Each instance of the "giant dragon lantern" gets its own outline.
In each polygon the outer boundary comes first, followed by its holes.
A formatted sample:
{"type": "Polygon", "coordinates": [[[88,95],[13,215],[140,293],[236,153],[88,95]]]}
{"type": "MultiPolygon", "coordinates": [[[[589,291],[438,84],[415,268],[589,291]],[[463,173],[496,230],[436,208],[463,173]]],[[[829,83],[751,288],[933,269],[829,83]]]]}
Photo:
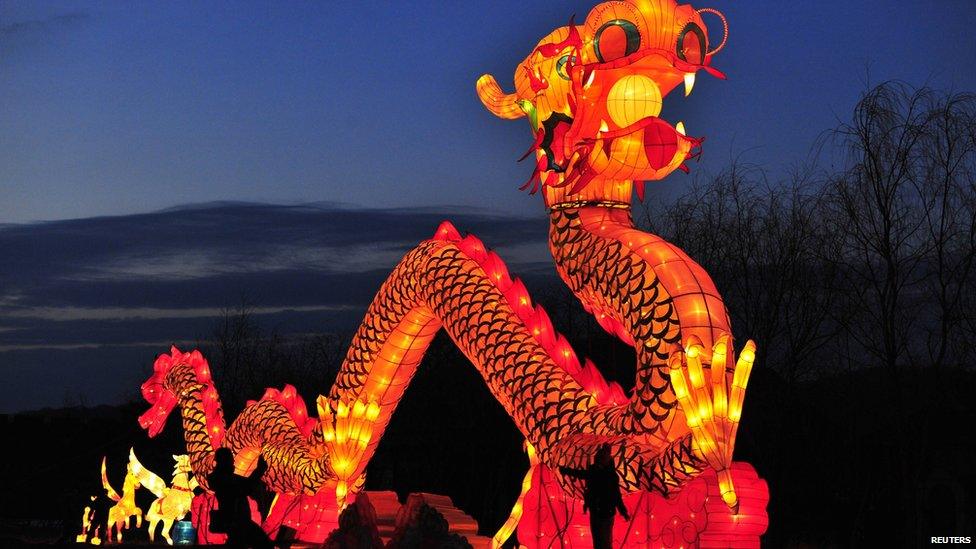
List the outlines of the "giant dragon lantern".
{"type": "Polygon", "coordinates": [[[727,27],[720,13],[663,0],[631,0],[600,3],[579,26],[572,21],[543,38],[515,70],[515,92],[506,94],[490,74],[477,80],[477,93],[490,112],[505,119],[527,118],[534,136],[535,171],[526,186],[543,193],[550,218],[550,249],[561,277],[601,326],[637,351],[636,381],[631,395],[605,380],[591,361],[582,362],[498,256],[473,235],[463,236],[448,222],[404,257],[378,291],[351,345],[331,392],[318,398],[318,418],[311,418],[293,388],[270,390],[227,427],[206,361],[197,352],[161,355],[142,391],[153,407],[139,419],[152,435],[159,432],[172,408],[180,407],[191,466],[204,489],[216,447],[232,448],[240,472],[251,470],[260,454],[270,463],[264,482],[279,495],[265,524],[269,531],[284,523],[298,530],[299,539],[321,541],[336,524],[336,514],[363,487],[366,466],[435,333],[443,328],[474,366],[524,436],[532,464],[510,518],[493,540],[499,546],[516,530],[520,544],[529,547],[583,547],[591,546],[580,501],[583,485],[559,473],[560,467],[586,468],[600,446],[608,444],[634,520],[616,523],[615,545],[642,547],[757,547],[766,526],[767,487],[747,464],[731,462],[755,345],[749,341],[735,349],[728,314],[718,290],[704,269],[674,245],[634,227],[630,210],[633,193],[642,197],[645,182],[664,178],[695,156],[702,142],[660,118],[662,99],[680,85],[689,95],[700,72],[724,78],[710,63],[726,43],[727,27]],[[724,27],[722,41],[712,44],[702,16],[716,15],[724,27]]]}

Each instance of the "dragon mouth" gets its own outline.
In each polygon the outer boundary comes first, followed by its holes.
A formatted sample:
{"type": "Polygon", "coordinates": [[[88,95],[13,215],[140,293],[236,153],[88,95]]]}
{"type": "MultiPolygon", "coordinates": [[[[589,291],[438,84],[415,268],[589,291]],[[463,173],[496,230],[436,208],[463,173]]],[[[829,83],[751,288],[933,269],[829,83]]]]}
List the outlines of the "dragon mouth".
{"type": "Polygon", "coordinates": [[[560,113],[555,113],[543,123],[544,136],[538,147],[545,153],[548,160],[548,170],[560,173],[565,172],[568,167],[568,159],[564,153],[565,149],[562,145],[564,142],[567,134],[570,130],[574,121],[573,117],[560,113]],[[557,146],[553,147],[554,142],[557,146]]]}
{"type": "Polygon", "coordinates": [[[609,163],[614,153],[614,142],[621,139],[640,140],[639,144],[631,143],[626,146],[632,148],[637,145],[643,152],[643,161],[649,169],[659,171],[675,167],[687,172],[684,160],[699,156],[702,139],[684,135],[683,123],[679,122],[674,126],[656,116],[645,117],[625,127],[613,130],[599,131],[595,137],[572,140],[570,135],[575,119],[562,113],[555,113],[542,124],[542,132],[537,147],[545,154],[537,167],[537,172],[548,171],[549,175],[543,178],[548,186],[559,187],[571,185],[575,193],[598,175],[593,167],[609,163]],[[680,155],[680,164],[673,166],[680,155]]]}
{"type": "Polygon", "coordinates": [[[642,139],[643,149],[650,167],[656,170],[662,169],[670,164],[679,150],[679,143],[686,141],[690,145],[689,150],[699,147],[703,140],[686,136],[683,132],[683,125],[680,121],[675,127],[657,116],[649,116],[623,128],[611,131],[601,131],[595,140],[601,140],[605,143],[603,149],[608,150],[613,140],[632,135],[643,131],[642,139]]]}
{"type": "MultiPolygon", "coordinates": [[[[623,128],[598,132],[596,137],[582,139],[568,148],[574,152],[585,152],[593,149],[593,145],[600,141],[603,150],[608,151],[614,140],[642,132],[643,149],[651,168],[662,169],[670,164],[679,150],[679,143],[686,142],[690,145],[689,149],[693,151],[701,145],[703,139],[685,135],[682,121],[673,126],[665,120],[655,116],[649,116],[623,128]]],[[[557,172],[565,172],[569,167],[569,159],[564,152],[565,148],[552,145],[563,140],[572,127],[573,118],[557,112],[543,124],[544,136],[539,146],[545,153],[548,160],[548,169],[557,172]]],[[[697,153],[693,153],[688,156],[693,158],[697,153]]]]}

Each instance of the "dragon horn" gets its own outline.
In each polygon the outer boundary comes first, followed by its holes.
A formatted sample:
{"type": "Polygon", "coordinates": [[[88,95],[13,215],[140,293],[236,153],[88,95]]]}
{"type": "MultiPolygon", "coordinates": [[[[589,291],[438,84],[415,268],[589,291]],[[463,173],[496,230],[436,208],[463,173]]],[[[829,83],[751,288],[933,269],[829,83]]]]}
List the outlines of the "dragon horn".
{"type": "Polygon", "coordinates": [[[109,483],[107,476],[106,467],[106,457],[103,456],[101,467],[101,476],[103,487],[106,491],[107,496],[114,501],[118,501],[122,498],[112,487],[109,483]]]}
{"type": "Polygon", "coordinates": [[[481,101],[488,110],[498,117],[506,119],[516,119],[526,116],[518,103],[518,96],[514,93],[505,93],[492,75],[488,74],[484,74],[478,80],[476,84],[476,90],[481,101]]]}

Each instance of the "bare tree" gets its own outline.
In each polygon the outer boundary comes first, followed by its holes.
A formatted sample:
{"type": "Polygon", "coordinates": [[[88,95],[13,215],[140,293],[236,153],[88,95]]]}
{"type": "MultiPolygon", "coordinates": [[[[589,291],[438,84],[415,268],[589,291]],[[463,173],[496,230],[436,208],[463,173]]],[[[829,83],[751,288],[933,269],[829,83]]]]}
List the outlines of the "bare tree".
{"type": "Polygon", "coordinates": [[[841,126],[835,133],[849,149],[852,167],[829,182],[827,204],[832,220],[845,230],[840,251],[831,258],[840,263],[848,279],[843,296],[861,313],[844,326],[865,352],[894,374],[907,365],[944,366],[970,336],[961,331],[967,327],[964,300],[972,282],[974,255],[974,179],[976,167],[973,126],[976,121],[976,97],[963,94],[941,94],[926,88],[914,89],[900,83],[885,83],[867,93],[856,108],[853,122],[841,126]]]}
{"type": "Polygon", "coordinates": [[[973,137],[976,124],[976,96],[961,94],[937,98],[930,108],[930,116],[923,138],[923,154],[920,160],[920,181],[915,182],[924,201],[924,221],[925,237],[931,245],[931,256],[927,262],[926,293],[932,301],[935,319],[925,326],[925,347],[927,363],[935,367],[948,365],[966,366],[962,361],[973,347],[972,324],[964,322],[969,308],[964,298],[973,292],[973,272],[976,243],[976,141],[973,137]]]}
{"type": "Polygon", "coordinates": [[[253,305],[243,299],[237,309],[227,309],[217,323],[211,341],[204,343],[212,360],[214,376],[226,415],[230,419],[236,417],[247,401],[259,398],[267,387],[281,388],[285,383],[294,385],[310,410],[314,410],[316,395],[327,393],[335,379],[349,342],[347,337],[336,334],[296,334],[285,336],[275,331],[265,335],[253,313],[253,305]]]}
{"type": "Polygon", "coordinates": [[[243,298],[236,310],[226,309],[215,327],[212,338],[207,347],[213,349],[209,354],[212,358],[215,383],[218,387],[225,413],[230,418],[235,417],[243,407],[246,401],[260,396],[259,392],[263,380],[259,368],[259,350],[262,346],[260,329],[253,318],[253,305],[243,298]]]}
{"type": "MultiPolygon", "coordinates": [[[[887,375],[888,386],[876,388],[884,393],[888,417],[884,430],[895,449],[897,479],[903,515],[898,523],[908,538],[918,533],[914,499],[933,456],[930,426],[940,421],[938,404],[919,396],[922,367],[942,367],[961,355],[955,352],[968,341],[965,302],[973,286],[973,220],[972,199],[974,152],[972,136],[973,98],[963,95],[949,95],[887,82],[867,92],[857,106],[851,123],[843,125],[835,132],[850,154],[850,168],[827,181],[824,204],[827,217],[839,228],[836,252],[824,259],[835,263],[843,281],[836,291],[838,301],[849,305],[848,314],[839,318],[851,345],[850,356],[862,356],[859,366],[880,366],[887,375]]],[[[852,404],[852,414],[869,413],[852,404]]]]}
{"type": "Polygon", "coordinates": [[[899,85],[880,85],[867,93],[855,109],[854,120],[838,128],[837,135],[849,149],[853,166],[829,182],[826,204],[835,223],[844,228],[841,248],[836,256],[827,259],[838,263],[846,277],[843,296],[857,313],[845,326],[847,333],[854,337],[865,352],[891,372],[905,363],[916,316],[909,313],[910,291],[919,285],[923,276],[923,261],[931,247],[925,236],[924,198],[918,191],[918,160],[921,154],[924,130],[930,115],[925,105],[930,99],[928,90],[914,92],[899,85]]]}

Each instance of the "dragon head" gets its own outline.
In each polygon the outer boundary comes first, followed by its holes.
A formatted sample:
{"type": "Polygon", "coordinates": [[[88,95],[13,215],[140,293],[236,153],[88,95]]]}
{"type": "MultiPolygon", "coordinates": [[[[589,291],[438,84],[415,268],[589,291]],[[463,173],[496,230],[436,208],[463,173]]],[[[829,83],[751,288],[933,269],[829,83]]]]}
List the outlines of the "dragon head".
{"type": "Polygon", "coordinates": [[[528,184],[534,193],[540,183],[553,187],[567,187],[573,195],[594,181],[650,181],[664,178],[695,155],[701,140],[686,135],[682,123],[672,125],[659,117],[664,96],[683,83],[686,95],[691,93],[699,69],[722,79],[725,75],[710,66],[713,55],[724,46],[728,35],[725,19],[719,11],[676,4],[674,0],[614,0],[596,5],[580,26],[571,22],[547,35],[515,70],[516,92],[504,93],[492,75],[482,75],[476,86],[481,101],[494,115],[509,119],[528,117],[536,141],[526,154],[536,153],[536,169],[528,184]],[[702,14],[714,13],[722,19],[726,34],[719,45],[711,48],[702,14]]]}
{"type": "MultiPolygon", "coordinates": [[[[164,427],[168,416],[178,402],[177,396],[168,385],[170,373],[179,366],[184,365],[189,367],[188,371],[192,376],[190,383],[200,385],[207,397],[213,396],[209,400],[216,400],[216,391],[213,387],[208,363],[199,351],[183,352],[173,345],[170,354],[160,354],[154,363],[152,376],[142,384],[141,389],[144,398],[152,407],[139,417],[140,426],[147,430],[150,437],[155,437],[164,427]]],[[[219,415],[219,405],[214,413],[219,415]]],[[[212,414],[208,409],[208,420],[212,414]]]]}

